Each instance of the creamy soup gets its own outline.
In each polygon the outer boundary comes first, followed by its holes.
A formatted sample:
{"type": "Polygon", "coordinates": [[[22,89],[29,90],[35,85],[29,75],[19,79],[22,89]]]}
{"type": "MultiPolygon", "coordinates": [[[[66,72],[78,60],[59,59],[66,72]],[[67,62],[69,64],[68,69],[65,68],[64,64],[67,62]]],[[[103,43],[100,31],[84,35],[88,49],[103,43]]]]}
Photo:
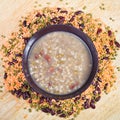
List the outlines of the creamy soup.
{"type": "Polygon", "coordinates": [[[85,83],[89,76],[91,71],[92,65],[92,60],[90,52],[87,46],[80,38],[73,34],[68,32],[56,31],[57,32],[52,32],[45,35],[38,40],[37,41],[32,47],[28,58],[29,66],[29,70],[32,78],[39,87],[47,92],[54,94],[61,94],[61,95],[70,93],[76,90],[85,84],[85,83]]]}

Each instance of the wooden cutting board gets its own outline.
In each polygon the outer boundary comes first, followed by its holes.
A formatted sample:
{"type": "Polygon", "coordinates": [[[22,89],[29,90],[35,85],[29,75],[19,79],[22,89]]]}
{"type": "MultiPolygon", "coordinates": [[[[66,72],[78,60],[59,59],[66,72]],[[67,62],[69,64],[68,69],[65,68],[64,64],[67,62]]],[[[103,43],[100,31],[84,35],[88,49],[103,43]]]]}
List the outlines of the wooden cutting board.
{"type": "MultiPolygon", "coordinates": [[[[11,32],[17,30],[18,28],[18,21],[20,20],[21,16],[25,16],[26,14],[34,9],[36,9],[46,7],[61,7],[69,9],[74,8],[74,10],[82,10],[82,8],[86,6],[86,8],[84,11],[88,13],[89,12],[93,14],[94,18],[99,18],[103,21],[113,29],[119,31],[116,33],[117,41],[120,41],[120,0],[115,0],[114,2],[111,0],[50,0],[52,1],[46,0],[35,0],[37,1],[31,0],[0,0],[0,35],[2,35],[9,36],[11,32]],[[100,7],[103,2],[105,10],[101,10],[100,7]],[[116,21],[111,21],[110,18],[112,18],[116,21]]],[[[0,92],[0,120],[48,120],[46,119],[53,120],[60,120],[62,119],[55,116],[48,115],[42,112],[36,112],[34,109],[30,114],[27,109],[23,109],[28,106],[29,106],[24,100],[16,98],[9,93],[3,88],[3,92],[0,92]]],[[[85,110],[80,113],[75,119],[76,120],[120,120],[120,75],[118,71],[116,69],[116,74],[118,78],[118,79],[116,83],[111,92],[107,95],[103,95],[100,101],[100,102],[97,103],[96,108],[95,110],[91,109],[85,110]]],[[[2,64],[0,64],[0,84],[2,84],[3,80],[3,71],[2,64]]],[[[114,63],[115,66],[120,66],[120,50],[118,53],[117,59],[114,63]]],[[[0,47],[4,41],[1,36],[0,39],[0,47]]]]}

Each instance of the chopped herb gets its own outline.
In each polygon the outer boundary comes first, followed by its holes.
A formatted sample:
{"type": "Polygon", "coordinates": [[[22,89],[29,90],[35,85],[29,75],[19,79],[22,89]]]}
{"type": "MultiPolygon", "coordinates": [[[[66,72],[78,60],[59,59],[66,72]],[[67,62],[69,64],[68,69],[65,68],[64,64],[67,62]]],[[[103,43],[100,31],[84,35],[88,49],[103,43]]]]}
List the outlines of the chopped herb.
{"type": "Polygon", "coordinates": [[[32,112],[32,109],[29,108],[28,111],[31,112],[32,112]]]}
{"type": "Polygon", "coordinates": [[[50,5],[52,3],[48,2],[46,4],[50,5]]]}
{"type": "Polygon", "coordinates": [[[85,6],[84,5],[82,9],[84,10],[88,7],[85,6]]]}
{"type": "Polygon", "coordinates": [[[71,7],[71,10],[74,10],[74,7],[71,7]]]}
{"type": "Polygon", "coordinates": [[[41,7],[43,5],[39,4],[38,6],[41,7]]]}
{"type": "Polygon", "coordinates": [[[114,21],[116,20],[110,17],[109,19],[112,21],[114,21]]]}
{"type": "Polygon", "coordinates": [[[117,70],[120,71],[120,67],[117,67],[117,70]]]}
{"type": "Polygon", "coordinates": [[[66,2],[65,4],[68,5],[70,3],[66,2]]]}
{"type": "Polygon", "coordinates": [[[0,92],[3,92],[3,90],[0,90],[0,92]]]}
{"type": "Polygon", "coordinates": [[[6,38],[6,36],[5,35],[1,35],[2,38],[6,38]]]}

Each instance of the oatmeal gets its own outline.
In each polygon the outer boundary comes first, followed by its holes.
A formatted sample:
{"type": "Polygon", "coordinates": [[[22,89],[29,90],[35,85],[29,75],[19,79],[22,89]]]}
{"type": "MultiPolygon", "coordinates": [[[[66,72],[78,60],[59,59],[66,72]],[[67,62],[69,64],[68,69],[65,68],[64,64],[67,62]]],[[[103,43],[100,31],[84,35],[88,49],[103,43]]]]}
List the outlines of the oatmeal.
{"type": "Polygon", "coordinates": [[[55,94],[66,94],[74,91],[81,87],[86,81],[91,71],[92,64],[91,55],[86,45],[80,38],[75,35],[71,33],[59,31],[55,32],[52,32],[45,35],[38,40],[33,46],[30,52],[29,57],[29,67],[30,73],[33,79],[39,87],[40,87],[46,91],[55,94]]]}

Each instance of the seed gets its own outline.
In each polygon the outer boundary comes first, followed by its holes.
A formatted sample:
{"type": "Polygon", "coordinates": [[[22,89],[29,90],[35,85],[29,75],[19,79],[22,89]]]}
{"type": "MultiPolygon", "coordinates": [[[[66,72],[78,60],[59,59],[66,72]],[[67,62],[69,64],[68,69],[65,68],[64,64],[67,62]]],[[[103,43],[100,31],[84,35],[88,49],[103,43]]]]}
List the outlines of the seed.
{"type": "Polygon", "coordinates": [[[59,19],[58,24],[63,24],[65,20],[65,17],[61,16],[59,16],[60,21],[59,19]]]}
{"type": "Polygon", "coordinates": [[[30,24],[28,24],[27,28],[29,28],[30,30],[31,26],[31,22],[30,24]]]}
{"type": "Polygon", "coordinates": [[[32,99],[28,99],[30,100],[27,102],[32,103],[32,99]]]}
{"type": "Polygon", "coordinates": [[[108,30],[108,36],[111,36],[112,35],[112,31],[110,30],[108,30]]]}
{"type": "Polygon", "coordinates": [[[6,72],[4,74],[4,79],[7,79],[7,75],[8,76],[6,72]]]}
{"type": "Polygon", "coordinates": [[[15,90],[12,90],[11,93],[13,96],[16,92],[16,88],[15,90]]]}
{"type": "Polygon", "coordinates": [[[22,57],[22,55],[23,54],[19,53],[14,56],[18,57],[22,57]]]}
{"type": "Polygon", "coordinates": [[[97,79],[99,82],[103,82],[102,81],[100,77],[97,77],[97,79]]]}
{"type": "Polygon", "coordinates": [[[84,12],[82,11],[77,11],[73,14],[78,15],[82,13],[84,12]]]}
{"type": "Polygon", "coordinates": [[[96,87],[95,90],[98,91],[98,94],[101,94],[101,89],[98,87],[96,87]]]}
{"type": "Polygon", "coordinates": [[[22,95],[23,99],[26,100],[29,98],[30,98],[30,93],[28,92],[24,92],[22,95]]]}
{"type": "Polygon", "coordinates": [[[58,19],[56,18],[58,17],[55,17],[51,19],[50,22],[54,23],[55,24],[56,24],[58,19]]]}
{"type": "Polygon", "coordinates": [[[27,21],[25,19],[23,22],[23,26],[26,27],[27,25],[27,21]]]}
{"type": "Polygon", "coordinates": [[[53,110],[51,110],[51,115],[55,115],[55,111],[53,110]]]}
{"type": "Polygon", "coordinates": [[[12,62],[17,63],[19,62],[15,59],[13,59],[12,62]]]}
{"type": "Polygon", "coordinates": [[[99,97],[95,98],[95,101],[98,102],[100,100],[101,96],[97,96],[99,97]]]}
{"type": "Polygon", "coordinates": [[[19,91],[16,96],[16,97],[20,98],[22,94],[22,93],[23,92],[19,91]]]}
{"type": "Polygon", "coordinates": [[[10,66],[15,64],[12,62],[8,62],[8,66],[9,64],[10,66]]]}
{"type": "Polygon", "coordinates": [[[44,17],[46,17],[46,15],[44,14],[41,15],[44,17]]]}
{"type": "Polygon", "coordinates": [[[116,40],[115,43],[116,47],[120,48],[120,42],[119,44],[116,40]]]}
{"type": "Polygon", "coordinates": [[[27,89],[28,87],[28,85],[27,84],[23,84],[22,87],[23,88],[27,89]]]}
{"type": "Polygon", "coordinates": [[[114,41],[110,40],[109,45],[112,46],[113,46],[113,42],[114,41]]]}
{"type": "Polygon", "coordinates": [[[71,23],[66,23],[66,25],[73,26],[71,23]]]}
{"type": "Polygon", "coordinates": [[[74,15],[70,18],[69,22],[73,22],[75,17],[75,15],[74,15]]]}
{"type": "Polygon", "coordinates": [[[25,46],[27,44],[30,38],[29,37],[25,37],[23,38],[24,40],[25,46]]]}
{"type": "Polygon", "coordinates": [[[108,86],[108,84],[107,82],[104,86],[104,90],[106,90],[108,86]]]}
{"type": "Polygon", "coordinates": [[[90,106],[91,108],[95,109],[95,102],[92,100],[91,99],[90,106]]]}
{"type": "Polygon", "coordinates": [[[89,103],[87,102],[84,103],[84,108],[87,109],[90,107],[89,103]]]}
{"type": "Polygon", "coordinates": [[[39,12],[38,14],[37,12],[36,17],[40,17],[41,19],[42,16],[39,12]]]}
{"type": "Polygon", "coordinates": [[[84,96],[83,95],[82,100],[85,100],[86,98],[86,96],[84,96]]]}
{"type": "Polygon", "coordinates": [[[106,50],[107,54],[110,54],[108,47],[106,50]]]}
{"type": "Polygon", "coordinates": [[[73,111],[69,112],[68,111],[68,115],[72,115],[73,113],[73,111]]]}
{"type": "Polygon", "coordinates": [[[99,35],[102,31],[101,27],[100,29],[99,27],[96,34],[99,35]]]}
{"type": "Polygon", "coordinates": [[[103,57],[102,60],[108,60],[110,58],[107,57],[103,57]]]}
{"type": "Polygon", "coordinates": [[[57,8],[58,11],[62,10],[60,9],[62,8],[57,8]]]}
{"type": "Polygon", "coordinates": [[[61,114],[63,112],[61,110],[57,110],[57,114],[61,114]]]}
{"type": "Polygon", "coordinates": [[[15,89],[16,97],[20,98],[20,97],[22,94],[22,90],[20,89],[16,90],[15,89]]]}
{"type": "Polygon", "coordinates": [[[94,89],[93,94],[96,95],[97,95],[97,93],[94,89]]]}
{"type": "Polygon", "coordinates": [[[67,15],[68,11],[64,10],[59,12],[62,13],[66,13],[67,15]]]}
{"type": "Polygon", "coordinates": [[[80,26],[79,27],[85,28],[84,24],[82,23],[78,25],[80,26]]]}
{"type": "Polygon", "coordinates": [[[78,102],[76,101],[80,100],[80,96],[79,96],[75,98],[74,101],[74,102],[78,102]]]}
{"type": "Polygon", "coordinates": [[[7,55],[8,57],[11,53],[9,50],[7,53],[7,55]]]}
{"type": "Polygon", "coordinates": [[[44,107],[46,108],[42,108],[41,110],[46,113],[50,113],[51,111],[52,110],[48,107],[44,107]]]}
{"type": "Polygon", "coordinates": [[[59,117],[65,117],[67,116],[63,113],[64,114],[59,115],[59,117]]]}

